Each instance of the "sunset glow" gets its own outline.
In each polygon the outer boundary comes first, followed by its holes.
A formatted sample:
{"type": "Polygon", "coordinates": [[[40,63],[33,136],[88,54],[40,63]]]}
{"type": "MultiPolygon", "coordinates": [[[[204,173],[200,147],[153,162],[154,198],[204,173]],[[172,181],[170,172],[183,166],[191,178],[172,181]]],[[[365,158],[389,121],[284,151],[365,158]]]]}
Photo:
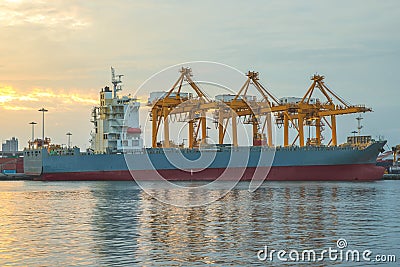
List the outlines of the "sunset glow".
{"type": "MultiPolygon", "coordinates": [[[[110,86],[110,66],[116,67],[118,73],[123,74],[123,91],[119,94],[134,94],[144,81],[162,69],[179,63],[197,60],[215,61],[235,67],[244,73],[250,70],[259,71],[262,82],[278,97],[292,96],[301,97],[309,86],[309,77],[316,72],[325,75],[330,86],[347,100],[355,104],[364,104],[373,108],[374,113],[365,115],[363,131],[376,137],[381,134],[394,143],[400,143],[400,127],[382,128],[381,124],[390,125],[389,115],[397,112],[398,104],[396,100],[397,82],[398,49],[400,38],[396,36],[398,21],[398,1],[370,2],[358,1],[346,4],[345,10],[337,2],[323,3],[319,1],[303,2],[283,1],[257,2],[250,6],[246,2],[219,3],[213,2],[192,2],[186,5],[176,2],[124,1],[32,0],[6,0],[0,2],[0,74],[0,119],[12,122],[12,126],[3,128],[0,138],[4,140],[14,135],[28,141],[29,135],[26,123],[41,118],[36,109],[43,107],[50,109],[47,133],[64,139],[66,130],[76,133],[73,137],[82,146],[87,145],[91,128],[90,119],[91,108],[98,103],[98,92],[105,86],[110,86]],[[384,91],[378,96],[385,100],[377,101],[377,89],[384,91]],[[190,14],[201,14],[195,20],[190,14]],[[67,129],[59,127],[69,122],[67,129]]],[[[349,116],[340,123],[338,133],[341,143],[356,128],[355,117],[349,116]]],[[[170,81],[162,88],[152,88],[148,90],[167,90],[175,81],[170,81]]],[[[147,96],[140,96],[142,102],[147,101],[147,96]]]]}
{"type": "Polygon", "coordinates": [[[15,89],[10,86],[0,86],[0,108],[7,110],[36,110],[38,106],[42,105],[44,103],[49,107],[56,107],[62,110],[68,110],[74,105],[92,106],[97,104],[96,95],[91,95],[74,92],[67,93],[63,90],[43,89],[35,88],[31,90],[25,91],[15,89]]]}

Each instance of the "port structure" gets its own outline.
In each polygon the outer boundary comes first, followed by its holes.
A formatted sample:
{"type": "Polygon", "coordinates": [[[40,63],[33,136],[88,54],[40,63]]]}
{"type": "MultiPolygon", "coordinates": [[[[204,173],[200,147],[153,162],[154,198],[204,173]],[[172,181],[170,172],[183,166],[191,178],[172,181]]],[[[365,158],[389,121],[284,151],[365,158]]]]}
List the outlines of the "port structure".
{"type": "Polygon", "coordinates": [[[399,164],[399,160],[398,156],[400,153],[400,145],[395,145],[397,146],[392,147],[393,159],[393,166],[398,166],[399,164]]]}
{"type": "Polygon", "coordinates": [[[312,83],[302,98],[297,101],[289,103],[281,104],[282,107],[287,106],[284,110],[275,112],[276,123],[284,128],[284,146],[295,145],[297,141],[300,147],[307,146],[321,146],[324,139],[322,134],[327,124],[331,132],[331,139],[327,145],[330,146],[337,146],[337,133],[336,116],[355,113],[362,113],[373,111],[364,105],[353,105],[346,101],[328,88],[324,81],[324,76],[315,74],[311,77],[312,83]],[[315,127],[315,138],[309,137],[306,142],[304,127],[315,127]],[[290,145],[289,142],[289,121],[291,126],[295,129],[297,134],[290,145]],[[318,91],[323,95],[324,101],[314,97],[315,91],[318,91]]]}
{"type": "Polygon", "coordinates": [[[223,145],[228,123],[231,121],[232,129],[232,146],[238,146],[237,129],[237,118],[243,118],[243,124],[252,124],[253,145],[256,146],[273,146],[272,133],[272,112],[281,111],[286,110],[286,106],[280,106],[278,100],[258,82],[258,72],[250,71],[246,74],[247,79],[236,95],[221,95],[222,97],[217,101],[210,99],[192,79],[191,69],[183,67],[180,71],[181,74],[170,90],[153,102],[149,104],[152,107],[150,112],[152,124],[152,147],[171,147],[169,136],[169,122],[168,117],[172,115],[185,114],[184,118],[180,120],[188,123],[189,132],[188,145],[189,148],[197,147],[202,144],[206,144],[207,133],[206,112],[212,110],[214,111],[214,121],[218,126],[219,138],[218,143],[223,145]],[[253,84],[262,97],[262,101],[258,101],[252,96],[248,95],[249,85],[253,84]],[[196,98],[181,92],[182,86],[185,80],[195,92],[196,98]],[[160,129],[161,122],[163,122],[164,140],[162,144],[157,142],[157,136],[160,129]],[[267,128],[268,138],[266,138],[264,132],[267,128]],[[198,138],[200,129],[201,129],[201,139],[198,138]]]}
{"type": "Polygon", "coordinates": [[[189,68],[182,67],[180,71],[180,76],[168,92],[151,104],[152,138],[152,147],[158,147],[162,144],[157,144],[157,137],[161,122],[163,122],[164,134],[164,141],[161,147],[171,147],[169,135],[169,121],[168,117],[173,114],[180,114],[185,113],[189,115],[184,119],[188,121],[189,135],[188,145],[190,149],[200,144],[205,144],[207,136],[206,111],[215,108],[215,102],[211,101],[208,97],[192,79],[191,69],[189,68]],[[197,96],[196,98],[192,98],[190,94],[180,92],[185,80],[195,92],[197,96]],[[201,138],[198,142],[199,131],[201,128],[201,138]]]}
{"type": "Polygon", "coordinates": [[[222,144],[224,139],[228,122],[230,119],[232,122],[232,126],[233,146],[237,146],[237,117],[245,117],[243,124],[252,124],[252,130],[253,146],[273,146],[272,131],[272,113],[278,111],[282,111],[286,110],[286,107],[282,107],[279,103],[278,99],[259,82],[259,73],[254,71],[250,71],[246,74],[247,79],[240,89],[237,94],[231,97],[221,99],[225,105],[229,107],[231,114],[222,108],[219,109],[215,116],[218,120],[219,136],[219,143],[222,144]],[[262,97],[258,99],[254,96],[248,94],[250,85],[251,83],[262,97]],[[264,133],[265,129],[267,132],[267,138],[264,133]]]}
{"type": "Polygon", "coordinates": [[[297,105],[297,117],[293,117],[297,120],[298,134],[296,138],[299,138],[299,145],[304,146],[305,139],[304,136],[304,126],[309,125],[314,126],[316,135],[314,139],[309,139],[307,143],[309,145],[313,145],[320,146],[322,139],[322,132],[326,123],[331,131],[331,139],[328,143],[328,145],[337,146],[337,141],[336,116],[348,114],[359,113],[372,112],[372,109],[367,107],[364,105],[353,105],[343,99],[330,89],[324,82],[325,76],[315,74],[311,77],[312,83],[306,93],[297,105]],[[311,102],[313,95],[317,89],[321,92],[325,99],[323,102],[317,98],[315,102],[311,102]]]}
{"type": "MultiPolygon", "coordinates": [[[[214,121],[218,126],[219,144],[223,144],[227,129],[227,125],[231,120],[232,130],[232,146],[238,146],[237,129],[237,122],[238,118],[243,118],[243,123],[252,125],[253,146],[273,146],[272,129],[273,128],[272,119],[273,114],[279,112],[284,115],[287,121],[292,121],[293,126],[297,123],[292,119],[294,110],[292,106],[279,104],[279,100],[259,82],[259,73],[254,71],[250,71],[246,74],[247,78],[245,82],[241,87],[236,95],[222,95],[216,96],[218,101],[210,99],[196,84],[192,79],[191,69],[183,67],[180,71],[181,75],[168,92],[166,92],[155,101],[148,104],[151,108],[150,115],[152,123],[152,147],[172,147],[169,138],[169,123],[168,116],[180,114],[187,114],[179,121],[188,123],[189,127],[189,148],[197,147],[202,144],[206,144],[207,128],[205,115],[207,111],[214,110],[214,121]],[[197,97],[193,98],[189,94],[180,92],[184,81],[186,81],[196,93],[197,97]],[[163,122],[164,132],[164,143],[157,143],[157,136],[160,129],[161,122],[163,122]],[[248,94],[251,83],[262,97],[260,99],[248,94]],[[200,128],[202,138],[198,139],[200,128]],[[267,137],[263,134],[267,130],[267,137]]],[[[288,130],[284,132],[288,137],[288,130]]],[[[286,123],[287,129],[289,128],[288,123],[286,123]]]]}
{"type": "Polygon", "coordinates": [[[174,114],[187,114],[179,121],[189,123],[189,149],[207,143],[207,129],[205,113],[213,109],[214,121],[218,126],[219,144],[223,144],[228,124],[231,120],[232,132],[232,146],[238,146],[237,129],[238,118],[244,118],[243,123],[252,125],[253,146],[274,146],[274,141],[272,137],[272,116],[279,128],[283,128],[283,143],[284,147],[296,145],[297,141],[300,147],[306,146],[318,146],[322,145],[324,125],[328,125],[331,132],[331,139],[327,145],[337,146],[336,121],[336,116],[347,114],[371,112],[373,109],[360,105],[352,105],[339,96],[326,86],[324,82],[325,77],[320,75],[311,76],[312,83],[303,97],[295,102],[283,103],[259,82],[259,73],[251,70],[246,74],[247,79],[236,95],[224,95],[216,96],[217,101],[209,98],[192,79],[192,73],[190,68],[181,67],[180,76],[169,91],[155,101],[151,102],[152,138],[152,147],[171,147],[169,136],[169,122],[168,117],[174,114]],[[315,127],[315,138],[310,138],[305,142],[304,126],[315,127]],[[161,122],[163,122],[164,132],[164,143],[157,143],[157,137],[161,122]],[[181,91],[184,81],[194,90],[196,97],[181,91]],[[257,98],[248,94],[251,83],[262,97],[257,98]],[[324,102],[313,97],[314,93],[319,90],[325,98],[324,102]],[[293,128],[297,134],[290,144],[289,138],[289,128],[293,128]],[[198,137],[201,128],[201,138],[198,137]]]}

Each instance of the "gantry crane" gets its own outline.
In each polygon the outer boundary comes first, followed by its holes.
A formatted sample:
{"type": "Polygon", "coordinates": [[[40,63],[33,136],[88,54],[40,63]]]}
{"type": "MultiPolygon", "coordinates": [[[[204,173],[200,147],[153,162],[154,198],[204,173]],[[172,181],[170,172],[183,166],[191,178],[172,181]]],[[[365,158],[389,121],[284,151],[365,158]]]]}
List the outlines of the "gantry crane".
{"type": "Polygon", "coordinates": [[[299,146],[305,146],[304,126],[308,125],[316,127],[316,137],[308,140],[306,145],[321,146],[323,126],[327,124],[331,130],[332,138],[327,145],[337,146],[336,125],[336,116],[339,115],[373,111],[363,105],[351,105],[336,94],[325,85],[323,76],[315,75],[311,78],[313,82],[301,100],[296,102],[282,103],[259,82],[259,72],[250,71],[246,74],[247,79],[236,95],[222,95],[230,97],[219,102],[211,100],[197,85],[192,79],[191,69],[182,67],[179,78],[168,92],[152,104],[151,114],[152,124],[152,147],[157,147],[157,136],[162,120],[164,128],[164,147],[170,147],[169,134],[169,116],[173,114],[186,114],[184,121],[189,124],[189,148],[195,147],[202,143],[206,143],[207,133],[206,112],[214,109],[214,121],[218,124],[219,144],[223,144],[228,122],[232,120],[232,136],[233,146],[237,146],[237,117],[243,117],[246,124],[252,124],[253,146],[267,145],[273,147],[272,132],[272,114],[275,115],[276,123],[283,126],[284,146],[289,146],[289,122],[298,133],[292,142],[292,146],[299,140],[299,146]],[[196,97],[192,98],[188,93],[180,93],[185,80],[195,92],[196,97]],[[261,95],[261,99],[249,96],[248,91],[251,83],[261,95]],[[312,96],[317,88],[327,100],[323,102],[312,96]],[[198,139],[200,127],[201,129],[201,139],[198,139]],[[266,118],[262,126],[262,117],[266,118]],[[267,139],[264,133],[267,128],[267,139]],[[335,105],[334,100],[340,102],[335,105]]]}
{"type": "Polygon", "coordinates": [[[398,163],[399,159],[398,156],[400,153],[400,145],[395,145],[397,146],[392,147],[393,159],[393,166],[398,166],[399,162],[398,163]]]}
{"type": "Polygon", "coordinates": [[[258,146],[268,144],[268,146],[273,146],[272,133],[272,113],[274,112],[287,110],[286,106],[280,105],[278,99],[266,89],[265,89],[259,81],[259,73],[254,71],[250,71],[246,74],[247,79],[236,95],[231,99],[223,101],[230,109],[231,113],[225,111],[226,116],[221,116],[224,110],[220,108],[218,117],[219,133],[219,142],[222,143],[225,135],[227,122],[230,118],[232,122],[233,145],[236,146],[237,142],[236,117],[245,117],[244,123],[248,124],[252,124],[252,129],[253,145],[258,146]],[[253,84],[256,89],[261,95],[261,99],[257,99],[248,95],[249,85],[253,84]],[[267,142],[265,142],[264,132],[266,127],[267,131],[267,142]],[[262,117],[266,117],[262,125],[262,117]],[[224,123],[224,118],[227,121],[224,123]]]}
{"type": "Polygon", "coordinates": [[[202,91],[192,79],[191,69],[189,68],[182,67],[180,71],[181,74],[179,78],[168,92],[152,104],[151,112],[152,128],[152,147],[157,147],[157,139],[158,131],[163,118],[164,134],[164,140],[163,147],[170,147],[169,130],[169,115],[172,113],[189,113],[189,147],[192,148],[196,145],[200,127],[201,129],[201,143],[205,143],[206,139],[207,129],[205,111],[213,106],[212,102],[202,91]],[[198,98],[192,99],[189,94],[181,94],[182,85],[185,80],[196,93],[197,97],[198,98]]]}
{"type": "Polygon", "coordinates": [[[255,73],[250,71],[247,75],[248,78],[236,95],[232,96],[232,98],[229,94],[227,99],[220,99],[226,106],[220,105],[217,113],[219,133],[219,143],[222,144],[223,142],[229,120],[233,121],[232,122],[232,134],[233,146],[237,146],[237,117],[245,117],[244,123],[252,124],[253,132],[253,145],[260,145],[263,141],[263,137],[259,132],[259,126],[260,122],[258,114],[255,113],[253,108],[254,104],[249,102],[254,102],[253,100],[248,98],[247,93],[250,83],[255,73]]]}
{"type": "Polygon", "coordinates": [[[297,121],[298,135],[295,139],[299,138],[299,142],[300,146],[304,146],[304,122],[309,122],[309,125],[316,127],[316,136],[314,140],[309,140],[309,144],[320,146],[322,137],[321,134],[323,127],[323,121],[328,125],[331,130],[331,139],[328,145],[337,146],[336,121],[336,116],[346,114],[371,112],[373,110],[363,105],[352,105],[340,97],[327,87],[324,82],[324,76],[319,75],[315,75],[310,79],[313,81],[306,93],[297,105],[297,116],[294,117],[297,121]],[[313,99],[312,97],[316,87],[326,99],[326,102],[322,102],[317,99],[313,99]],[[335,105],[334,100],[337,100],[339,103],[335,105]],[[325,118],[330,116],[330,122],[325,118]]]}
{"type": "MultiPolygon", "coordinates": [[[[271,114],[274,112],[277,124],[283,124],[284,132],[284,146],[289,146],[289,121],[297,132],[297,134],[292,144],[293,146],[299,139],[299,146],[305,146],[304,125],[316,126],[316,139],[308,140],[307,145],[321,145],[322,136],[321,134],[325,122],[331,130],[331,139],[327,145],[337,146],[336,121],[336,116],[346,114],[371,112],[373,109],[360,105],[352,105],[344,100],[327,87],[324,82],[324,76],[314,75],[311,79],[313,82],[301,100],[297,103],[282,103],[259,83],[258,73],[249,71],[247,75],[248,78],[237,94],[234,99],[226,103],[229,107],[233,109],[238,116],[249,116],[247,123],[253,124],[253,140],[259,140],[266,125],[268,136],[268,145],[272,147],[272,133],[271,114]],[[260,101],[253,101],[246,99],[247,91],[251,81],[264,98],[260,101]],[[325,102],[312,98],[315,88],[321,91],[326,100],[325,102]],[[266,120],[261,132],[259,133],[260,116],[266,116],[266,120]],[[340,102],[335,105],[334,100],[340,102]],[[330,117],[329,121],[326,117],[330,117]]],[[[259,145],[261,142],[253,141],[253,145],[259,145]]],[[[220,135],[220,142],[224,139],[220,135]]],[[[220,129],[220,133],[225,131],[220,129]]],[[[223,124],[219,123],[220,127],[223,124]]]]}
{"type": "MultiPolygon", "coordinates": [[[[259,82],[259,72],[249,71],[246,75],[248,78],[237,94],[231,99],[223,102],[231,108],[231,112],[225,113],[225,116],[218,115],[219,133],[219,142],[222,143],[226,130],[226,126],[229,119],[232,119],[233,144],[237,145],[236,126],[236,117],[245,117],[244,123],[252,124],[253,128],[253,145],[265,145],[265,141],[264,132],[267,127],[267,142],[268,146],[273,146],[272,131],[272,114],[275,114],[276,122],[278,125],[283,124],[284,128],[284,146],[289,146],[289,121],[298,132],[298,129],[296,121],[298,108],[297,105],[290,103],[282,103],[259,82]],[[248,96],[249,84],[253,84],[257,90],[261,95],[261,99],[258,100],[248,96]],[[262,117],[266,117],[261,128],[260,126],[262,117]],[[225,124],[223,123],[223,119],[227,119],[225,124]]],[[[220,109],[219,114],[223,114],[220,109]]]]}

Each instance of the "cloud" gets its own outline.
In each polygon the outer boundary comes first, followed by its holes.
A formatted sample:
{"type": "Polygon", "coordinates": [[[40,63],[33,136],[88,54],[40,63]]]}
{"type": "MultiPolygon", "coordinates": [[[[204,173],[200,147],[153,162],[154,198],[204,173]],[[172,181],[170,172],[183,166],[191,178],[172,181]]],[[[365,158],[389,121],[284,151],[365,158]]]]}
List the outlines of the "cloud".
{"type": "Polygon", "coordinates": [[[22,90],[16,89],[10,86],[0,86],[0,109],[17,111],[20,110],[35,110],[40,106],[44,106],[48,108],[53,108],[54,110],[63,111],[81,107],[87,109],[88,106],[92,106],[97,104],[97,96],[93,94],[85,94],[78,92],[68,90],[68,91],[61,89],[52,89],[48,88],[46,89],[36,88],[29,90],[22,90]]]}
{"type": "Polygon", "coordinates": [[[84,28],[90,25],[90,22],[87,18],[83,17],[77,6],[63,4],[62,1],[25,0],[16,0],[12,1],[8,0],[0,4],[0,23],[5,26],[35,25],[49,28],[62,27],[73,29],[77,29],[84,28]]]}
{"type": "MultiPolygon", "coordinates": [[[[272,91],[279,96],[297,95],[309,86],[308,76],[317,71],[327,76],[327,82],[335,90],[354,103],[364,103],[374,108],[377,119],[370,122],[378,128],[382,125],[391,125],[385,106],[397,108],[398,80],[397,68],[400,55],[400,39],[397,33],[399,6],[399,1],[315,1],[254,1],[250,4],[243,1],[234,1],[228,5],[217,1],[138,1],[118,0],[112,2],[103,0],[90,1],[72,0],[1,0],[0,5],[0,57],[1,83],[11,88],[0,87],[0,110],[10,118],[24,118],[18,110],[31,109],[35,115],[41,106],[51,109],[50,118],[55,110],[68,110],[62,118],[71,118],[75,122],[67,129],[73,131],[86,127],[91,105],[98,99],[97,90],[110,82],[109,66],[113,65],[124,75],[125,86],[123,93],[133,92],[144,80],[156,72],[173,64],[196,60],[218,61],[239,68],[244,72],[248,70],[259,70],[262,81],[270,86],[272,91]],[[79,112],[86,115],[80,117],[72,115],[79,112]]],[[[166,88],[150,88],[158,91],[166,88]]],[[[142,102],[148,97],[140,96],[142,102]]]]}

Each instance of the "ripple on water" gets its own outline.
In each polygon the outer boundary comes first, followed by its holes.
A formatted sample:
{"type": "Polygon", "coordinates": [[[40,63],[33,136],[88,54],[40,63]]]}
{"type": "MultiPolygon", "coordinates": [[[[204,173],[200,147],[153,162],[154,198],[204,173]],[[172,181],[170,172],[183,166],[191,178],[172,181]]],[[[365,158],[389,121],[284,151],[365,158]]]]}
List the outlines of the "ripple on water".
{"type": "MultiPolygon", "coordinates": [[[[243,182],[218,201],[202,207],[180,208],[163,204],[147,195],[131,182],[76,182],[72,183],[0,182],[0,265],[21,266],[89,265],[104,266],[115,264],[130,266],[134,265],[143,266],[231,265],[244,266],[252,264],[265,265],[257,260],[256,253],[266,245],[272,249],[319,249],[335,247],[337,238],[346,238],[350,249],[370,249],[377,253],[390,253],[400,255],[400,214],[398,190],[400,186],[399,181],[384,181],[372,183],[310,183],[304,182],[266,183],[254,193],[248,191],[248,183],[243,182]]],[[[169,190],[157,189],[159,194],[167,194],[171,198],[184,198],[179,195],[182,191],[176,192],[169,190]]],[[[220,194],[211,190],[208,194],[220,194]]]]}

